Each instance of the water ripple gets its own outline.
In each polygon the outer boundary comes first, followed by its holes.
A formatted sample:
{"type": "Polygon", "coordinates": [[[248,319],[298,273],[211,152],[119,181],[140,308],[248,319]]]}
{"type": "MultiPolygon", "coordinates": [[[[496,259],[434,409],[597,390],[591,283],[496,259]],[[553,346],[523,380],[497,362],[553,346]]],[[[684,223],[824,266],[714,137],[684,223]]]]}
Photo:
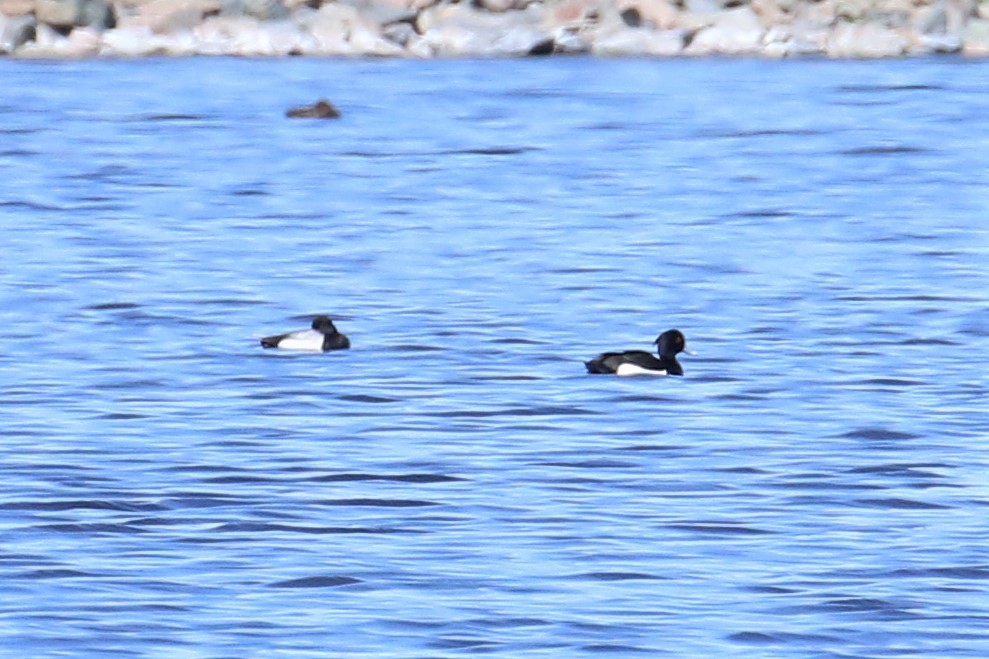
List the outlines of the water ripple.
{"type": "Polygon", "coordinates": [[[4,647],[20,656],[542,656],[623,655],[806,657],[989,657],[989,548],[984,359],[989,352],[985,211],[986,60],[929,57],[900,62],[600,59],[574,57],[511,61],[168,59],[33,62],[0,58],[4,95],[0,187],[0,309],[6,342],[0,354],[2,615],[4,647]],[[588,376],[582,362],[606,349],[642,349],[669,327],[682,328],[695,355],[685,355],[682,379],[588,376]],[[332,315],[353,346],[327,355],[261,350],[257,337],[308,323],[316,312],[332,315]],[[347,122],[318,126],[284,121],[284,110],[320,87],[348,110],[347,122]]]}

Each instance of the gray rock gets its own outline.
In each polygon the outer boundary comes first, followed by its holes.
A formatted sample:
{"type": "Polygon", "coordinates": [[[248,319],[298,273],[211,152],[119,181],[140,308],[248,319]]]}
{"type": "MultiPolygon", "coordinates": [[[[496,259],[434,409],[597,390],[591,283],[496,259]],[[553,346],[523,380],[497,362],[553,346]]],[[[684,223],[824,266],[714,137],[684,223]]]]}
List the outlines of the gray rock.
{"type": "Polygon", "coordinates": [[[39,23],[66,30],[77,26],[90,25],[99,29],[113,27],[115,21],[113,7],[107,0],[37,0],[34,11],[39,23]]]}
{"type": "Polygon", "coordinates": [[[262,21],[281,20],[287,18],[289,12],[282,0],[221,0],[221,15],[246,15],[262,21]]]}
{"type": "Polygon", "coordinates": [[[86,0],[37,0],[35,14],[38,22],[55,27],[70,27],[81,24],[86,0]]]}
{"type": "Polygon", "coordinates": [[[112,6],[105,0],[37,0],[35,8],[35,15],[38,23],[43,23],[53,27],[65,30],[78,26],[93,26],[101,29],[112,27],[115,23],[115,15],[112,6]]]}
{"type": "Polygon", "coordinates": [[[633,6],[622,10],[620,14],[622,19],[626,26],[634,28],[642,27],[643,18],[641,13],[638,8],[633,6]]]}
{"type": "Polygon", "coordinates": [[[979,19],[973,19],[968,24],[962,35],[962,51],[965,55],[983,57],[989,56],[989,20],[979,19]]]}
{"type": "Polygon", "coordinates": [[[34,40],[36,32],[36,20],[33,15],[7,16],[0,14],[0,54],[7,54],[12,53],[23,45],[34,40]]]}
{"type": "Polygon", "coordinates": [[[974,8],[968,0],[938,0],[934,4],[916,11],[914,22],[919,32],[926,35],[943,35],[948,34],[960,36],[969,18],[974,12],[974,8]]]}
{"type": "Polygon", "coordinates": [[[487,11],[498,13],[526,8],[527,0],[473,0],[476,6],[487,11]]]}
{"type": "Polygon", "coordinates": [[[382,27],[382,36],[404,48],[414,39],[417,34],[412,24],[405,22],[396,22],[382,27]]]}
{"type": "Polygon", "coordinates": [[[684,10],[692,14],[713,14],[721,11],[722,7],[718,0],[684,0],[683,5],[684,10]]]}

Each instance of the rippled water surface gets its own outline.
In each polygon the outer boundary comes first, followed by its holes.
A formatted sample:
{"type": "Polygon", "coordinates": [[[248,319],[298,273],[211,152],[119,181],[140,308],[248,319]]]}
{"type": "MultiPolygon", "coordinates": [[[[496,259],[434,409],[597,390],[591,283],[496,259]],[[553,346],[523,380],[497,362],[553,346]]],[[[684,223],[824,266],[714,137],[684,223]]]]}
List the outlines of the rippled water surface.
{"type": "Polygon", "coordinates": [[[204,59],[57,63],[0,61],[0,317],[4,329],[1,354],[0,651],[6,656],[555,656],[602,655],[792,657],[989,657],[989,381],[984,373],[989,352],[989,63],[949,59],[888,62],[618,61],[578,59],[429,62],[204,59]],[[616,378],[585,375],[582,361],[606,349],[643,348],[670,326],[683,330],[696,355],[683,357],[684,378],[616,378]],[[264,352],[257,337],[304,327],[320,311],[331,314],[354,348],[325,355],[264,352]],[[343,110],[340,121],[288,120],[284,109],[326,96],[343,110]]]}

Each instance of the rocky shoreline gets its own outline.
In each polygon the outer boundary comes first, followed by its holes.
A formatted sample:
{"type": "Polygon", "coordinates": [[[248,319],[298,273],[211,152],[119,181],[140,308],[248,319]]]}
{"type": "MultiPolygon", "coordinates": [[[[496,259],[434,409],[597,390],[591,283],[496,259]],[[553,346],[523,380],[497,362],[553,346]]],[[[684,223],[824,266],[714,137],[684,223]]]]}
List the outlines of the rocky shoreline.
{"type": "Polygon", "coordinates": [[[240,56],[431,57],[504,57],[563,54],[588,54],[601,57],[727,55],[778,58],[788,57],[877,58],[956,53],[969,56],[989,56],[989,0],[460,0],[75,0],[0,0],[0,54],[24,58],[63,58],[228,55],[240,56]]]}

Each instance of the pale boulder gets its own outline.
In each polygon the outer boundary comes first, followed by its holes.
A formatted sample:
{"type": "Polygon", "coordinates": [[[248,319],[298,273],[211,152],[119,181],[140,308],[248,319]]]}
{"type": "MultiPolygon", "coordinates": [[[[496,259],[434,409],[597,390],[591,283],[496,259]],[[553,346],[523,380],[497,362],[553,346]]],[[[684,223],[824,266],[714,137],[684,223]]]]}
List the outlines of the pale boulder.
{"type": "Polygon", "coordinates": [[[962,35],[962,53],[969,56],[981,57],[985,57],[989,56],[989,20],[977,19],[973,19],[967,25],[962,35]]]}
{"type": "Polygon", "coordinates": [[[551,31],[566,29],[577,31],[589,29],[599,24],[604,16],[611,14],[618,18],[618,10],[609,3],[603,3],[596,0],[562,0],[545,6],[543,16],[543,26],[551,31]]]}
{"type": "Polygon", "coordinates": [[[219,13],[221,6],[219,0],[151,0],[142,6],[136,8],[132,13],[122,14],[118,22],[118,27],[131,28],[147,28],[157,34],[169,34],[185,30],[190,30],[203,24],[205,16],[219,13]]]}
{"type": "Polygon", "coordinates": [[[237,17],[227,16],[212,16],[207,18],[201,23],[193,27],[191,31],[197,42],[197,53],[205,55],[226,55],[238,53],[255,39],[255,35],[260,28],[260,23],[255,19],[244,16],[237,17]]]}
{"type": "Polygon", "coordinates": [[[384,36],[379,25],[367,19],[355,7],[338,3],[325,4],[317,11],[305,15],[300,22],[303,32],[312,38],[314,51],[305,50],[307,54],[356,56],[361,55],[394,56],[404,53],[402,47],[384,36]]]}
{"type": "Polygon", "coordinates": [[[762,39],[762,54],[767,57],[775,58],[788,57],[821,56],[825,53],[830,33],[827,29],[801,23],[783,23],[770,26],[766,31],[762,39]]]}
{"type": "Polygon", "coordinates": [[[435,53],[432,48],[424,38],[417,34],[404,45],[404,54],[409,57],[420,59],[428,59],[434,57],[435,53]]]}
{"type": "Polygon", "coordinates": [[[835,13],[838,18],[850,22],[860,22],[865,20],[874,6],[874,0],[835,0],[835,13]]]}
{"type": "Polygon", "coordinates": [[[826,53],[829,57],[840,58],[880,58],[897,57],[906,53],[911,42],[903,32],[872,23],[855,23],[839,22],[832,31],[827,44],[826,53]]]}
{"type": "Polygon", "coordinates": [[[657,56],[670,57],[682,54],[685,41],[685,35],[683,30],[676,29],[662,30],[658,31],[645,28],[629,28],[624,30],[618,30],[599,36],[592,42],[591,53],[597,56],[608,57],[643,56],[657,56]]]}
{"type": "Polygon", "coordinates": [[[32,15],[35,13],[35,8],[36,4],[35,0],[0,0],[0,15],[8,17],[16,17],[32,15]]]}
{"type": "Polygon", "coordinates": [[[238,54],[256,56],[275,56],[279,57],[304,54],[312,50],[314,43],[310,35],[305,34],[292,22],[283,20],[261,22],[258,30],[254,36],[254,41],[241,50],[238,54]]]}
{"type": "Polygon", "coordinates": [[[91,25],[101,28],[109,26],[114,22],[112,6],[105,0],[36,0],[35,9],[35,17],[38,22],[65,29],[77,26],[86,26],[91,25]]]}
{"type": "Polygon", "coordinates": [[[67,47],[69,52],[68,56],[75,58],[86,58],[95,56],[99,53],[101,46],[101,31],[93,27],[85,26],[75,28],[69,33],[67,41],[67,47]]]}
{"type": "Polygon", "coordinates": [[[726,55],[755,54],[760,51],[763,35],[765,31],[756,14],[747,5],[722,12],[716,15],[713,23],[708,27],[699,30],[684,51],[687,55],[699,55],[722,54],[726,55]]]}
{"type": "Polygon", "coordinates": [[[414,22],[418,13],[418,9],[409,5],[403,0],[340,0],[339,4],[352,7],[367,21],[383,26],[401,22],[410,23],[414,22]]]}
{"type": "Polygon", "coordinates": [[[716,14],[722,11],[722,4],[717,0],[683,0],[682,4],[686,12],[691,14],[700,15],[716,14]]]}
{"type": "Polygon", "coordinates": [[[249,16],[215,16],[208,19],[192,30],[200,54],[215,55],[230,55],[267,57],[306,53],[313,49],[313,43],[292,23],[285,21],[263,22],[249,16]]]}
{"type": "Polygon", "coordinates": [[[837,13],[836,0],[822,0],[818,2],[805,2],[798,5],[793,12],[793,22],[805,31],[811,31],[817,29],[830,29],[837,21],[837,13]]]}
{"type": "Polygon", "coordinates": [[[362,56],[394,57],[403,54],[402,47],[383,37],[380,27],[367,23],[361,23],[349,34],[349,41],[354,51],[362,56]]]}
{"type": "Polygon", "coordinates": [[[148,26],[127,26],[107,31],[103,36],[101,54],[110,56],[127,57],[141,57],[166,54],[166,50],[159,35],[155,34],[148,26]]]}
{"type": "Polygon", "coordinates": [[[945,34],[933,35],[923,34],[918,36],[914,42],[910,44],[909,53],[913,55],[947,54],[956,53],[962,50],[962,39],[961,35],[953,34],[945,34]]]}
{"type": "Polygon", "coordinates": [[[532,5],[524,11],[496,14],[479,11],[463,4],[451,5],[438,5],[420,12],[417,22],[418,32],[436,55],[460,57],[469,56],[512,56],[525,55],[552,36],[543,27],[543,15],[541,6],[532,5]]]}

